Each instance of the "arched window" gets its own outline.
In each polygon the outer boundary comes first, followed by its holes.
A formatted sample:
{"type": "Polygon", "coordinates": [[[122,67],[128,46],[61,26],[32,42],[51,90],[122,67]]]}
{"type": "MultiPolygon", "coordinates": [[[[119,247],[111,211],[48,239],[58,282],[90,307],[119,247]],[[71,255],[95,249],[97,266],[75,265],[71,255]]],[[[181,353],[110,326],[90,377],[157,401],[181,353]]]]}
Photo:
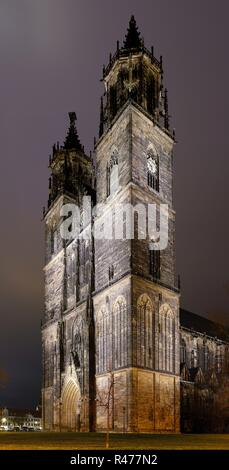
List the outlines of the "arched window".
{"type": "Polygon", "coordinates": [[[155,148],[153,145],[150,145],[147,151],[147,171],[148,185],[156,191],[159,192],[159,158],[155,148]]]}
{"type": "Polygon", "coordinates": [[[97,369],[97,373],[103,373],[106,369],[107,363],[106,359],[107,351],[107,347],[108,321],[106,308],[104,305],[99,312],[96,317],[96,350],[97,360],[96,365],[97,369]]]}
{"type": "Polygon", "coordinates": [[[154,353],[154,324],[153,309],[153,305],[151,300],[147,294],[143,294],[138,298],[137,305],[137,365],[140,367],[146,367],[151,368],[153,367],[154,353]]]}
{"type": "Polygon", "coordinates": [[[114,194],[118,189],[119,185],[119,178],[118,157],[118,153],[117,149],[113,149],[112,154],[107,166],[107,196],[114,194]]]}
{"type": "Polygon", "coordinates": [[[109,300],[100,310],[96,316],[96,355],[97,359],[96,364],[96,369],[97,373],[101,373],[109,371],[112,369],[112,319],[110,313],[109,304],[109,300]]]}
{"type": "Polygon", "coordinates": [[[175,324],[174,315],[172,310],[168,304],[165,304],[160,307],[159,314],[159,369],[163,371],[174,373],[175,369],[175,324]]]}
{"type": "Polygon", "coordinates": [[[121,296],[116,299],[112,310],[113,314],[112,328],[113,336],[113,365],[115,369],[122,367],[127,365],[127,307],[125,297],[121,296]]]}

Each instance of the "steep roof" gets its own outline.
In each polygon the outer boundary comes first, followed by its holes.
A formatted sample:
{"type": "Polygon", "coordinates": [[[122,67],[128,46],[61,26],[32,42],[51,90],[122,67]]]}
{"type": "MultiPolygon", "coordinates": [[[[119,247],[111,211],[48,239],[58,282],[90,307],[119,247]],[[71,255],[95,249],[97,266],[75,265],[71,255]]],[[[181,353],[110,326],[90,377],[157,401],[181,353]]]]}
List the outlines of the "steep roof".
{"type": "Polygon", "coordinates": [[[181,327],[192,329],[197,332],[205,334],[209,336],[216,337],[220,339],[225,341],[229,341],[229,327],[224,326],[207,319],[207,318],[198,315],[183,309],[180,309],[180,321],[181,327]]]}
{"type": "Polygon", "coordinates": [[[75,123],[76,123],[76,116],[75,112],[69,112],[69,117],[70,123],[68,131],[64,144],[64,148],[67,149],[75,149],[83,151],[82,150],[82,146],[79,139],[75,123]]]}
{"type": "Polygon", "coordinates": [[[134,15],[132,15],[130,20],[128,29],[124,42],[124,47],[125,49],[138,48],[142,46],[142,43],[139,31],[138,30],[138,29],[134,15]]]}

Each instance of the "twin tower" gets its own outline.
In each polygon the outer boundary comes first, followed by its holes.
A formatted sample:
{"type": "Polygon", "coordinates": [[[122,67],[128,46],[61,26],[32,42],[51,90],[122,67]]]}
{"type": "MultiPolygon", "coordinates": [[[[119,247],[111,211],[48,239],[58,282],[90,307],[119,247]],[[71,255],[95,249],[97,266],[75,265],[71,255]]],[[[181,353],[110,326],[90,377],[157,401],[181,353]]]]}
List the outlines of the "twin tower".
{"type": "MultiPolygon", "coordinates": [[[[50,161],[49,201],[44,213],[46,235],[45,286],[45,311],[42,326],[43,382],[42,386],[43,424],[45,429],[61,431],[100,431],[109,429],[114,431],[135,432],[179,431],[180,389],[179,380],[179,293],[175,271],[175,213],[173,207],[173,154],[174,136],[169,127],[167,92],[163,86],[163,71],[162,60],[155,59],[153,50],[146,49],[138,31],[134,17],[132,17],[122,48],[117,42],[117,50],[103,70],[104,94],[101,100],[99,138],[95,145],[95,158],[86,155],[77,134],[75,113],[70,113],[70,126],[63,146],[54,145],[50,161]],[[150,236],[139,237],[139,230],[135,230],[133,237],[112,238],[88,236],[92,224],[99,224],[102,231],[106,226],[108,214],[117,211],[124,203],[133,206],[168,204],[168,244],[163,250],[150,250],[150,236]],[[80,208],[83,220],[83,196],[90,196],[92,206],[100,205],[101,209],[91,219],[86,226],[82,224],[79,236],[72,235],[72,222],[68,226],[69,238],[63,239],[61,231],[63,220],[63,205],[74,204],[80,208]]],[[[120,214],[120,224],[125,223],[120,214]]]]}

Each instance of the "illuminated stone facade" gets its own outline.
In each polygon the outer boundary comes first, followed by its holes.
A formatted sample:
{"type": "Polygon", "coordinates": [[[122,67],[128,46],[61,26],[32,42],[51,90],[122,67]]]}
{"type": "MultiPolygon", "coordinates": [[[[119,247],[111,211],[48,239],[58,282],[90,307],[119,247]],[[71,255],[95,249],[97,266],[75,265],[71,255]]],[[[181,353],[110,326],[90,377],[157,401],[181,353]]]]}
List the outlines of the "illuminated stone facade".
{"type": "MultiPolygon", "coordinates": [[[[45,296],[45,313],[42,328],[43,372],[43,421],[45,429],[64,430],[110,430],[130,432],[180,432],[180,331],[183,339],[191,334],[180,328],[179,289],[175,269],[175,214],[173,206],[173,155],[174,137],[169,128],[167,93],[163,86],[163,73],[162,60],[158,60],[145,48],[132,17],[123,47],[119,47],[103,72],[105,91],[101,104],[99,141],[95,144],[95,155],[87,157],[76,132],[74,113],[70,113],[70,127],[63,147],[54,146],[50,162],[51,176],[48,208],[44,212],[46,231],[45,296]],[[139,238],[134,231],[134,238],[102,239],[83,236],[93,228],[102,230],[107,223],[107,213],[124,204],[148,206],[161,203],[168,204],[168,244],[166,249],[152,253],[149,237],[139,238]],[[60,210],[64,204],[75,203],[81,207],[84,195],[91,195],[92,204],[107,204],[82,228],[79,238],[74,237],[67,242],[62,239],[60,232],[61,223],[60,210]]],[[[186,387],[190,396],[193,389],[186,387]]],[[[124,216],[120,213],[120,222],[124,216]]]]}

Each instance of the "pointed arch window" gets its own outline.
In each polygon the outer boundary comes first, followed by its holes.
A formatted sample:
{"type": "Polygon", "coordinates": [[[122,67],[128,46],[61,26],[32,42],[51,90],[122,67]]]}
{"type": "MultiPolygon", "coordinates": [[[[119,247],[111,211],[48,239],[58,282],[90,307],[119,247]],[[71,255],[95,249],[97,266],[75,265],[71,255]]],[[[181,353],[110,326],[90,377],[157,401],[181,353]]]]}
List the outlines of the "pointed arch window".
{"type": "Polygon", "coordinates": [[[114,194],[118,189],[119,185],[119,164],[118,153],[117,149],[114,149],[111,156],[109,163],[108,161],[107,170],[107,196],[114,194]]]}
{"type": "Polygon", "coordinates": [[[175,369],[175,323],[174,314],[172,310],[168,304],[165,304],[160,307],[159,314],[159,369],[167,372],[174,373],[175,369]]]}
{"type": "Polygon", "coordinates": [[[113,332],[113,327],[111,313],[110,315],[109,298],[107,304],[102,306],[101,310],[96,314],[96,356],[97,358],[96,363],[96,367],[97,373],[103,373],[112,370],[112,358],[113,350],[112,352],[113,332]]]}
{"type": "Polygon", "coordinates": [[[127,306],[125,298],[121,296],[116,299],[116,300],[113,306],[112,330],[113,332],[113,366],[115,369],[126,366],[127,362],[127,306]]]}
{"type": "Polygon", "coordinates": [[[150,146],[148,149],[147,154],[147,172],[148,186],[149,186],[156,191],[159,192],[159,158],[154,147],[150,146]]]}
{"type": "Polygon", "coordinates": [[[137,329],[136,327],[137,335],[137,366],[142,367],[152,368],[154,359],[154,324],[153,305],[151,300],[147,294],[143,294],[138,298],[137,305],[137,329]]]}
{"type": "Polygon", "coordinates": [[[97,373],[101,373],[105,371],[106,369],[106,360],[107,332],[107,312],[105,306],[103,306],[100,311],[97,315],[96,320],[96,345],[97,365],[96,363],[97,369],[97,373]]]}

